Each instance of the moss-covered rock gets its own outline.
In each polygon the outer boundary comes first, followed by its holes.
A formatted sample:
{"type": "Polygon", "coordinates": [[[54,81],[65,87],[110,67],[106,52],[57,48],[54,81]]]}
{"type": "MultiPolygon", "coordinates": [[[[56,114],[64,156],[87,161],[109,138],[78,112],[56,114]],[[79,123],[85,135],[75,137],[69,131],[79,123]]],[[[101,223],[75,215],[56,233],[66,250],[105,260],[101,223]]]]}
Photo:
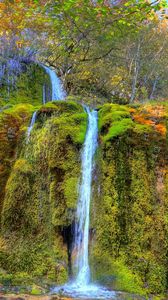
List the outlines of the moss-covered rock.
{"type": "Polygon", "coordinates": [[[3,85],[5,84],[0,85],[0,107],[7,107],[13,105],[25,103],[26,104],[31,104],[35,106],[37,105],[41,105],[43,101],[43,95],[45,90],[46,99],[46,101],[50,101],[51,99],[51,85],[49,76],[47,75],[45,71],[40,65],[32,63],[33,64],[26,64],[26,62],[23,66],[22,71],[18,77],[17,76],[16,80],[14,84],[12,79],[11,83],[13,84],[3,85]]]}
{"type": "MultiPolygon", "coordinates": [[[[22,283],[33,286],[32,294],[40,293],[39,287],[42,283],[49,284],[54,283],[61,284],[67,281],[72,238],[70,233],[74,225],[81,171],[81,151],[85,137],[87,125],[87,115],[81,105],[71,97],[69,101],[48,102],[46,105],[35,107],[31,105],[16,105],[0,114],[0,153],[1,157],[0,174],[2,216],[0,242],[0,282],[4,284],[13,284],[18,285],[22,283]],[[29,142],[26,141],[26,132],[32,113],[37,109],[37,119],[30,136],[29,142]]],[[[93,177],[93,192],[91,204],[91,226],[90,261],[93,279],[115,289],[146,295],[148,293],[164,293],[167,287],[168,209],[167,194],[168,186],[166,130],[167,122],[167,107],[163,105],[149,105],[134,107],[112,104],[107,104],[98,108],[99,114],[99,139],[100,145],[96,154],[96,161],[93,177]]]]}
{"type": "Polygon", "coordinates": [[[12,107],[0,113],[0,211],[1,211],[3,203],[5,192],[5,186],[12,167],[17,157],[17,153],[19,153],[21,149],[22,141],[24,135],[31,117],[31,115],[34,109],[32,105],[21,104],[12,107]]]}
{"type": "Polygon", "coordinates": [[[141,106],[134,108],[127,106],[120,106],[112,104],[107,104],[99,108],[99,120],[100,142],[99,154],[97,160],[97,179],[94,183],[94,189],[92,209],[92,227],[93,233],[91,252],[91,263],[94,277],[108,283],[112,287],[142,294],[146,292],[159,293],[165,292],[167,285],[167,257],[168,241],[167,236],[168,232],[167,223],[168,204],[167,191],[167,158],[166,129],[166,106],[150,105],[141,106]],[[101,218],[96,217],[100,214],[101,218]]]}
{"type": "Polygon", "coordinates": [[[24,272],[33,278],[44,278],[49,282],[54,282],[60,285],[68,280],[68,256],[67,247],[62,232],[74,222],[77,198],[77,189],[80,179],[80,167],[81,165],[80,152],[85,136],[87,124],[87,116],[82,106],[73,102],[58,101],[53,103],[49,103],[39,109],[37,115],[36,123],[33,129],[28,144],[25,136],[25,141],[21,152],[13,167],[6,186],[5,198],[2,213],[2,239],[6,246],[1,248],[0,257],[3,268],[10,274],[18,274],[24,272]]]}

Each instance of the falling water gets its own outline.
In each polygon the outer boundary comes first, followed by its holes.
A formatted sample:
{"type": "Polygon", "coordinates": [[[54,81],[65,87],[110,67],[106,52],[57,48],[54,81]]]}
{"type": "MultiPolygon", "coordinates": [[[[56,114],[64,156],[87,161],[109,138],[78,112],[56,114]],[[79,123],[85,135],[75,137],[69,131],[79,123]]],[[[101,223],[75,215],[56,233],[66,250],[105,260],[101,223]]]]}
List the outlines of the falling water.
{"type": "Polygon", "coordinates": [[[86,111],[88,115],[88,127],[85,139],[85,141],[82,153],[82,173],[81,184],[79,194],[79,198],[77,208],[76,220],[75,237],[74,248],[77,255],[75,266],[77,269],[77,274],[74,280],[68,283],[63,286],[56,287],[52,289],[51,293],[61,293],[63,295],[72,297],[76,299],[116,299],[116,293],[98,285],[92,284],[90,278],[89,255],[89,228],[90,212],[91,190],[92,182],[93,160],[97,145],[98,136],[97,115],[97,111],[90,111],[88,107],[85,107],[86,111]]]}
{"type": "Polygon", "coordinates": [[[27,143],[29,141],[30,135],[33,127],[36,121],[37,113],[37,111],[35,111],[32,116],[31,123],[30,121],[30,126],[28,127],[27,134],[27,143]]]}
{"type": "MultiPolygon", "coordinates": [[[[44,65],[40,64],[45,70],[50,77],[52,89],[52,101],[57,100],[62,100],[65,98],[66,94],[65,89],[64,91],[63,86],[60,80],[57,76],[55,72],[55,71],[44,65]]],[[[37,114],[37,111],[33,113],[30,125],[28,128],[27,133],[27,142],[29,142],[30,135],[33,127],[35,123],[37,114]]],[[[43,86],[43,104],[47,103],[46,102],[45,87],[45,86],[43,86]]]]}
{"type": "Polygon", "coordinates": [[[45,104],[46,104],[46,94],[45,89],[45,85],[44,83],[43,88],[42,99],[42,103],[45,104]]]}
{"type": "Polygon", "coordinates": [[[51,81],[52,91],[52,95],[51,99],[52,101],[57,100],[63,100],[66,96],[66,94],[60,79],[59,79],[54,70],[44,65],[40,65],[45,69],[46,72],[49,76],[51,81]]]}
{"type": "Polygon", "coordinates": [[[88,257],[89,235],[89,224],[90,206],[91,192],[92,176],[93,158],[97,145],[98,128],[97,127],[97,111],[90,111],[87,106],[86,109],[88,116],[88,127],[84,145],[82,156],[82,179],[81,184],[78,204],[77,209],[76,227],[75,232],[75,247],[77,254],[77,258],[76,262],[78,274],[77,273],[76,284],[79,285],[87,285],[90,280],[90,273],[88,257]]]}

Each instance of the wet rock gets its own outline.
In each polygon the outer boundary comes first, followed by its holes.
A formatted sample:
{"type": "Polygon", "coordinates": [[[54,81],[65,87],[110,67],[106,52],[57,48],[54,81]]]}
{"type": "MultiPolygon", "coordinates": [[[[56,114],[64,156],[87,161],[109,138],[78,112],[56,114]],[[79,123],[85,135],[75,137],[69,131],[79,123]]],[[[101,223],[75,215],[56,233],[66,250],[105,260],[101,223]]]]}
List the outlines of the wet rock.
{"type": "Polygon", "coordinates": [[[15,139],[16,133],[16,129],[14,128],[8,128],[7,136],[9,140],[15,139]]]}

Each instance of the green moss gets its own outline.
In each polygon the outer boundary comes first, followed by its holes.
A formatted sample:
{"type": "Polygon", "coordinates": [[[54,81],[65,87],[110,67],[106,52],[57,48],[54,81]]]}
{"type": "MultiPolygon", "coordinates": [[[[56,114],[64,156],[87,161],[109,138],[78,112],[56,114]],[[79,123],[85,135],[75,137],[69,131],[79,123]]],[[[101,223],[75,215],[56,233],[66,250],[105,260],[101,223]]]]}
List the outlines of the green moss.
{"type": "Polygon", "coordinates": [[[85,136],[87,124],[87,115],[84,111],[83,107],[80,105],[74,102],[70,101],[57,101],[53,102],[50,102],[43,106],[41,108],[38,112],[38,117],[37,122],[39,126],[43,124],[45,122],[51,117],[52,117],[52,123],[56,126],[60,128],[62,128],[62,132],[64,130],[65,134],[71,138],[76,144],[83,144],[85,136]]]}
{"type": "Polygon", "coordinates": [[[64,192],[67,205],[68,209],[69,208],[75,209],[76,207],[76,203],[74,203],[74,199],[77,199],[78,195],[77,187],[79,182],[79,178],[77,177],[73,177],[69,178],[68,176],[68,178],[64,180],[64,192]]]}
{"type": "Polygon", "coordinates": [[[75,112],[80,113],[78,112],[83,112],[83,109],[81,105],[73,101],[72,101],[58,100],[60,101],[47,102],[44,106],[43,104],[42,112],[43,110],[43,109],[48,108],[48,109],[50,108],[56,110],[60,113],[71,113],[71,114],[75,112]]]}
{"type": "Polygon", "coordinates": [[[12,274],[0,274],[0,283],[4,285],[5,286],[11,285],[12,284],[13,276],[12,274]]]}
{"type": "MultiPolygon", "coordinates": [[[[156,116],[152,115],[154,113],[153,109],[151,105],[140,106],[132,108],[132,107],[127,105],[123,106],[124,105],[110,104],[105,104],[99,108],[99,129],[103,142],[109,142],[109,140],[122,135],[128,131],[132,131],[139,135],[143,135],[148,134],[154,132],[158,133],[154,125],[164,125],[165,121],[165,117],[160,118],[158,113],[158,119],[156,121],[156,116]],[[140,122],[134,120],[134,112],[137,117],[139,113],[140,122]],[[151,120],[155,120],[155,122],[153,121],[151,120]],[[151,117],[150,115],[151,112],[151,117]]],[[[166,109],[161,104],[160,109],[162,110],[166,109]]]]}
{"type": "Polygon", "coordinates": [[[26,213],[27,206],[29,205],[29,199],[31,192],[31,187],[33,180],[33,174],[31,166],[23,159],[19,159],[14,166],[12,175],[10,177],[7,183],[6,189],[7,191],[3,207],[2,216],[2,225],[4,230],[17,230],[18,227],[22,227],[23,222],[28,225],[26,226],[30,226],[31,220],[26,213]]]}
{"type": "Polygon", "coordinates": [[[115,290],[124,291],[131,293],[142,295],[147,295],[146,291],[143,288],[143,284],[140,278],[129,269],[126,265],[123,259],[113,259],[108,255],[110,254],[103,252],[105,253],[95,253],[95,257],[94,262],[94,270],[93,276],[94,280],[98,280],[102,284],[107,286],[115,290]]]}
{"type": "Polygon", "coordinates": [[[3,274],[1,277],[1,282],[8,279],[12,280],[12,284],[18,285],[23,284],[32,284],[36,278],[41,278],[45,277],[50,283],[51,280],[62,284],[67,280],[67,269],[66,267],[67,261],[66,248],[65,250],[62,244],[62,241],[58,235],[55,235],[55,238],[50,232],[51,236],[49,237],[44,234],[34,236],[30,235],[25,238],[23,235],[23,237],[14,235],[8,238],[8,244],[5,250],[6,254],[6,259],[1,261],[1,265],[7,270],[9,274],[13,274],[14,275],[3,274]]]}
{"type": "MultiPolygon", "coordinates": [[[[164,167],[167,149],[165,136],[155,130],[155,125],[141,124],[134,120],[132,113],[137,115],[144,107],[138,108],[138,111],[132,110],[127,106],[122,108],[108,104],[102,106],[99,111],[99,132],[101,141],[99,151],[97,158],[97,167],[96,180],[93,184],[94,191],[93,196],[93,201],[91,214],[92,218],[91,225],[93,229],[92,243],[90,251],[90,255],[93,277],[105,284],[109,284],[112,288],[123,289],[129,292],[144,294],[148,293],[163,294],[167,287],[166,279],[167,265],[167,217],[168,208],[166,188],[167,184],[166,176],[167,172],[164,167]],[[101,214],[101,218],[96,217],[101,214]],[[131,115],[127,112],[130,111],[131,115]]],[[[160,121],[164,122],[164,117],[156,119],[155,112],[151,112],[151,120],[155,121],[157,125],[160,121]]],[[[150,109],[147,114],[150,121],[150,109]]],[[[147,115],[145,108],[143,112],[147,115]]],[[[145,119],[141,118],[142,123],[145,119]]]]}
{"type": "Polygon", "coordinates": [[[19,153],[21,149],[21,143],[26,130],[27,130],[26,126],[27,126],[30,120],[32,113],[34,109],[31,105],[20,104],[9,108],[4,111],[0,113],[0,213],[2,208],[5,192],[5,186],[10,173],[11,168],[16,159],[16,153],[19,153]]]}
{"type": "MultiPolygon", "coordinates": [[[[2,217],[2,235],[0,239],[0,262],[2,269],[1,276],[4,281],[17,284],[34,282],[38,285],[38,280],[44,280],[48,283],[54,282],[60,285],[68,280],[68,261],[67,246],[61,234],[74,223],[77,199],[78,195],[77,191],[81,173],[81,151],[87,129],[87,115],[80,104],[70,101],[57,101],[38,107],[37,119],[28,144],[23,141],[23,133],[30,120],[32,113],[36,108],[30,105],[22,105],[10,108],[2,114],[2,127],[0,127],[3,142],[0,146],[6,172],[8,166],[7,176],[3,185],[5,199],[3,204],[2,217]],[[20,142],[23,146],[22,151],[16,151],[21,136],[20,142]],[[14,133],[9,135],[8,128],[14,128],[14,133]]],[[[155,131],[154,127],[137,123],[133,119],[128,106],[123,106],[108,104],[99,108],[99,126],[100,146],[96,156],[96,165],[93,178],[93,191],[91,205],[91,227],[92,237],[90,251],[90,260],[93,278],[115,289],[146,295],[146,293],[163,293],[167,287],[167,216],[168,209],[166,188],[168,184],[165,168],[166,146],[165,138],[155,131]]]]}
{"type": "Polygon", "coordinates": [[[67,103],[62,100],[57,103],[50,103],[40,108],[38,112],[36,123],[31,133],[30,141],[24,148],[12,169],[6,188],[5,199],[2,214],[2,222],[3,236],[6,244],[6,248],[0,251],[0,256],[2,264],[7,273],[18,274],[24,272],[28,274],[31,278],[46,278],[49,282],[53,281],[59,284],[65,283],[68,278],[68,269],[67,248],[63,243],[61,235],[61,228],[66,227],[72,224],[74,220],[77,200],[77,191],[81,165],[80,156],[80,151],[83,143],[86,130],[87,120],[87,116],[81,105],[74,103],[67,103]]]}
{"type": "Polygon", "coordinates": [[[26,272],[15,272],[17,273],[13,274],[12,279],[12,285],[18,286],[19,285],[31,285],[33,282],[33,280],[31,276],[26,272]]]}
{"type": "Polygon", "coordinates": [[[118,121],[122,119],[123,118],[129,118],[130,116],[129,110],[127,106],[125,106],[114,104],[105,104],[100,108],[99,113],[99,129],[101,130],[103,126],[107,123],[110,125],[113,121],[118,121]]]}
{"type": "MultiPolygon", "coordinates": [[[[0,100],[1,106],[12,105],[18,104],[21,103],[36,105],[40,105],[42,102],[43,92],[43,88],[44,84],[47,92],[50,88],[50,80],[48,76],[45,72],[43,68],[35,64],[32,64],[26,65],[26,63],[24,67],[25,71],[21,73],[19,77],[18,77],[14,86],[1,86],[0,91],[1,89],[1,95],[0,100]]],[[[46,99],[49,100],[51,99],[46,99]]]]}
{"type": "Polygon", "coordinates": [[[13,116],[22,118],[25,115],[30,115],[34,110],[34,106],[33,106],[30,104],[21,104],[23,103],[12,106],[4,111],[5,114],[13,115],[13,116]]]}
{"type": "Polygon", "coordinates": [[[33,286],[31,291],[31,295],[41,295],[41,290],[38,286],[34,285],[33,286]]]}
{"type": "Polygon", "coordinates": [[[135,124],[134,128],[133,129],[134,132],[137,133],[141,134],[146,133],[150,133],[152,130],[151,126],[147,125],[139,124],[135,124]]]}
{"type": "Polygon", "coordinates": [[[152,297],[152,300],[166,300],[166,297],[168,296],[164,295],[156,295],[152,297]]]}
{"type": "Polygon", "coordinates": [[[109,130],[107,135],[104,137],[104,141],[106,142],[114,138],[115,137],[116,137],[125,133],[125,132],[133,127],[133,121],[130,119],[122,119],[121,121],[117,121],[112,123],[112,125],[109,130]]]}
{"type": "Polygon", "coordinates": [[[112,139],[117,136],[124,134],[125,132],[133,127],[133,122],[130,115],[129,108],[126,106],[119,105],[115,104],[105,104],[107,105],[103,105],[99,112],[99,129],[103,139],[105,143],[106,142],[112,139]]]}

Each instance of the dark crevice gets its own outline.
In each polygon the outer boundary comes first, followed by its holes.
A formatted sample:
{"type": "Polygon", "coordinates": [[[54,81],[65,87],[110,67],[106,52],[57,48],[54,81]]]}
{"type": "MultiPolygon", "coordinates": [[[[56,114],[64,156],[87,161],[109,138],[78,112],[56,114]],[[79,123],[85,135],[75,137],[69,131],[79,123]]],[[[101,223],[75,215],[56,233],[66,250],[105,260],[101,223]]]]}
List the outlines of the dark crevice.
{"type": "Polygon", "coordinates": [[[69,278],[71,278],[73,274],[72,269],[72,256],[73,246],[74,236],[75,224],[74,221],[71,225],[67,226],[61,228],[61,236],[62,234],[64,245],[65,243],[67,247],[68,261],[68,268],[69,278]]]}

